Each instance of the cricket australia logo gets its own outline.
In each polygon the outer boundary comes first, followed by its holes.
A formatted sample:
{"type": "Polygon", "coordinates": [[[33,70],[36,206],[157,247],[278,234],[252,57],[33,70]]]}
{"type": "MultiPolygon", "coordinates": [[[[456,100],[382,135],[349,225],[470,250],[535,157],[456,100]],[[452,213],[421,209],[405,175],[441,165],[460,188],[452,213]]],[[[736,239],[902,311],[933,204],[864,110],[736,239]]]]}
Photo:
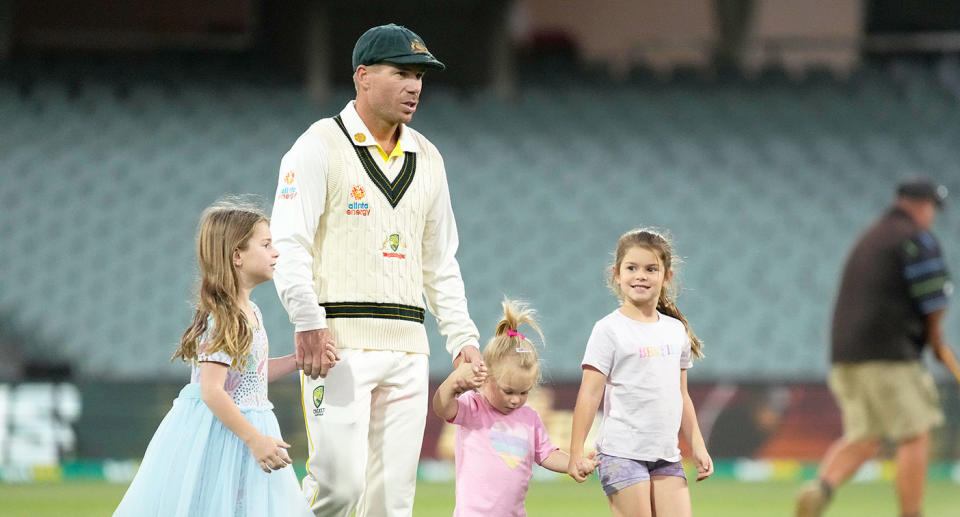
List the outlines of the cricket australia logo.
{"type": "Polygon", "coordinates": [[[430,54],[430,53],[423,43],[416,39],[412,40],[410,45],[411,51],[417,54],[430,54]]]}
{"type": "Polygon", "coordinates": [[[315,407],[313,411],[314,416],[322,416],[324,413],[324,408],[320,407],[322,403],[324,394],[324,386],[317,386],[313,391],[313,402],[315,407]]]}
{"type": "Polygon", "coordinates": [[[383,243],[381,247],[382,254],[384,257],[405,259],[406,251],[406,246],[405,241],[402,240],[399,233],[395,233],[389,235],[383,243]]]}
{"type": "Polygon", "coordinates": [[[349,196],[353,201],[348,204],[346,211],[346,215],[351,215],[368,216],[370,213],[370,208],[368,203],[362,201],[365,196],[365,192],[362,186],[359,185],[355,185],[350,192],[349,196]]]}

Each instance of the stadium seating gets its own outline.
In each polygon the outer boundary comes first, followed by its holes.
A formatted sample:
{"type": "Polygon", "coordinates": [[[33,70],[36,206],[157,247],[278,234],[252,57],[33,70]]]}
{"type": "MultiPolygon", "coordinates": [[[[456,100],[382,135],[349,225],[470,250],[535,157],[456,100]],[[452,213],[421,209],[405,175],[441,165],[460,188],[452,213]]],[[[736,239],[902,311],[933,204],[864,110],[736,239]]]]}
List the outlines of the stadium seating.
{"type": "MultiPolygon", "coordinates": [[[[934,175],[960,194],[960,64],[945,60],[931,64],[904,62],[868,65],[843,82],[818,75],[794,82],[772,74],[748,79],[630,79],[614,84],[558,70],[524,82],[515,99],[501,100],[490,93],[427,88],[414,126],[429,136],[444,154],[460,235],[460,260],[472,313],[485,341],[498,318],[502,296],[527,298],[540,312],[548,344],[543,355],[547,381],[578,378],[580,357],[593,322],[617,306],[606,285],[616,237],[632,227],[651,225],[671,230],[681,264],[679,305],[706,343],[707,360],[696,365],[696,379],[823,379],[827,366],[827,331],[835,287],[845,255],[857,233],[889,203],[895,182],[917,172],[934,175]]],[[[0,187],[3,273],[0,277],[0,313],[15,325],[26,357],[71,363],[77,375],[124,379],[185,376],[181,366],[167,362],[189,317],[195,266],[192,238],[200,210],[223,194],[251,192],[272,203],[279,159],[310,122],[339,110],[353,91],[338,88],[325,103],[312,103],[294,82],[263,77],[228,63],[206,67],[181,63],[111,64],[70,62],[13,64],[0,77],[0,187]]],[[[255,290],[277,355],[292,350],[292,329],[271,285],[255,290]]],[[[950,207],[937,226],[954,271],[960,270],[960,248],[955,215],[950,207]]],[[[450,361],[431,323],[432,372],[445,374],[450,361]]],[[[953,342],[960,342],[960,316],[951,312],[947,331],[953,342]]]]}

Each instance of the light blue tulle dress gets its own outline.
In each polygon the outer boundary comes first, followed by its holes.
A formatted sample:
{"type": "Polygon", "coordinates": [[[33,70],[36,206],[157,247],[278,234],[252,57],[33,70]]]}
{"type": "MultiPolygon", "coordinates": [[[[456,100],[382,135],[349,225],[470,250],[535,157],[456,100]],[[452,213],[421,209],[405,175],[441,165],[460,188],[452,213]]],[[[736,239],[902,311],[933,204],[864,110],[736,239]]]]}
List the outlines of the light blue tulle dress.
{"type": "MultiPolygon", "coordinates": [[[[224,387],[246,418],[263,434],[281,439],[279,426],[267,396],[267,378],[268,340],[261,324],[252,329],[254,335],[249,354],[240,360],[233,360],[224,352],[206,354],[201,350],[192,366],[191,382],[183,388],[148,445],[139,469],[113,517],[137,516],[190,517],[232,517],[295,516],[312,517],[291,466],[269,473],[263,471],[246,445],[215,416],[201,399],[199,361],[212,361],[230,364],[224,387]]],[[[263,321],[259,308],[253,305],[258,321],[263,321]]]]}

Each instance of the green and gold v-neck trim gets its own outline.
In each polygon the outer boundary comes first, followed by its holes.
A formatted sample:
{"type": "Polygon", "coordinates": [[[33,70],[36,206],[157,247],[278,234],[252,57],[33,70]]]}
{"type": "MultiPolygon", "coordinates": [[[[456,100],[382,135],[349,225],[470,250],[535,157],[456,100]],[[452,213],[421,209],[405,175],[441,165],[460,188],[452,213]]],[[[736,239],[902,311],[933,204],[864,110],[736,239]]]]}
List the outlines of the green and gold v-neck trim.
{"type": "Polygon", "coordinates": [[[411,184],[415,174],[416,166],[416,153],[405,151],[403,164],[399,173],[393,181],[389,181],[375,161],[367,147],[355,145],[346,128],[340,115],[333,118],[353,147],[368,176],[389,201],[391,206],[395,208],[411,184]]]}

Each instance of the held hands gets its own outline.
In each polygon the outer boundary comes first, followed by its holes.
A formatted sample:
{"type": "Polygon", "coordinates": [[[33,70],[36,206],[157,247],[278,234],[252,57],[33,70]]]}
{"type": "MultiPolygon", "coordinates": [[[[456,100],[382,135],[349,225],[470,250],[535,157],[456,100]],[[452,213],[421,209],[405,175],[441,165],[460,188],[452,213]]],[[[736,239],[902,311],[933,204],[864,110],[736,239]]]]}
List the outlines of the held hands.
{"type": "Polygon", "coordinates": [[[595,459],[596,451],[592,451],[585,457],[581,456],[577,457],[571,455],[568,465],[567,473],[575,480],[579,483],[583,482],[599,467],[600,463],[595,459]]]}
{"type": "Polygon", "coordinates": [[[487,368],[477,347],[471,345],[467,345],[462,348],[460,352],[454,360],[454,364],[455,370],[453,376],[456,376],[456,392],[458,395],[466,391],[478,388],[482,385],[486,378],[487,374],[487,368]]]}
{"type": "MultiPolygon", "coordinates": [[[[472,363],[467,361],[461,361],[455,369],[441,384],[436,391],[433,398],[433,411],[444,420],[451,421],[456,418],[458,411],[457,397],[467,391],[478,388],[484,383],[487,376],[487,369],[483,362],[472,363]]],[[[472,348],[476,351],[476,347],[467,347],[472,348]]]]}
{"type": "Polygon", "coordinates": [[[484,382],[487,376],[487,368],[485,364],[481,362],[478,364],[472,364],[468,362],[462,362],[459,367],[455,370],[451,378],[454,382],[454,392],[458,395],[471,390],[479,388],[484,382]]]}
{"type": "MultiPolygon", "coordinates": [[[[478,348],[472,345],[467,346],[463,347],[457,356],[454,360],[454,367],[457,368],[465,361],[474,365],[483,365],[483,360],[478,348]]],[[[480,371],[474,370],[478,373],[480,371]]]]}
{"type": "Polygon", "coordinates": [[[290,444],[266,435],[259,434],[247,442],[248,447],[255,458],[258,464],[265,472],[269,473],[273,470],[278,470],[292,463],[292,461],[285,449],[290,447],[290,444]]]}
{"type": "Polygon", "coordinates": [[[696,481],[698,482],[707,478],[713,474],[714,468],[712,460],[708,452],[705,447],[697,447],[692,449],[691,453],[692,459],[697,469],[697,476],[696,481]]]}
{"type": "Polygon", "coordinates": [[[332,368],[340,358],[329,329],[318,329],[295,333],[295,352],[297,368],[314,379],[326,376],[330,368],[332,368]]]}

